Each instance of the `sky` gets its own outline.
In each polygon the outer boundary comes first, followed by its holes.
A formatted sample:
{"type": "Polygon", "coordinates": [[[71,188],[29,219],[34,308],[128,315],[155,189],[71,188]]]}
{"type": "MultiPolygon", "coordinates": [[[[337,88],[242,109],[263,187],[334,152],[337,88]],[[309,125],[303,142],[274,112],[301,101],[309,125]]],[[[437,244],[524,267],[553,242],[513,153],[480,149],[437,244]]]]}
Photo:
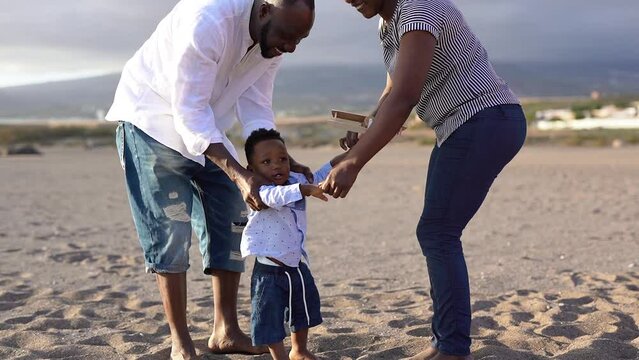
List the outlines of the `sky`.
{"type": "MultiPolygon", "coordinates": [[[[152,32],[159,21],[176,4],[175,0],[17,0],[4,2],[0,15],[0,87],[90,76],[119,72],[126,61],[152,32]]],[[[639,0],[453,0],[465,15],[467,21],[486,47],[492,60],[496,62],[639,62],[639,0]]],[[[316,0],[316,22],[309,38],[303,41],[294,54],[286,55],[285,66],[294,66],[314,64],[381,64],[381,53],[376,31],[378,18],[367,20],[341,0],[316,0]]]]}

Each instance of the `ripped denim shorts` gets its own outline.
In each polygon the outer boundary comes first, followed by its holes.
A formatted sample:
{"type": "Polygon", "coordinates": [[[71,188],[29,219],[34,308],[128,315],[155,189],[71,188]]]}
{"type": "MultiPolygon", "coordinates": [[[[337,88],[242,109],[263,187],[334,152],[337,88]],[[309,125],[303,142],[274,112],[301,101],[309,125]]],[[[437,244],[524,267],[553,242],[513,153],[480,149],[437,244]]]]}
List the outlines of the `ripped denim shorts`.
{"type": "Polygon", "coordinates": [[[207,159],[205,166],[186,158],[179,153],[161,144],[130,123],[122,121],[116,131],[116,142],[121,163],[124,169],[129,201],[135,225],[144,254],[146,272],[169,273],[181,273],[189,269],[189,251],[193,230],[199,240],[199,246],[202,256],[204,273],[209,274],[215,269],[239,272],[245,271],[240,251],[240,244],[243,226],[246,222],[246,206],[238,188],[219,167],[207,159]]]}

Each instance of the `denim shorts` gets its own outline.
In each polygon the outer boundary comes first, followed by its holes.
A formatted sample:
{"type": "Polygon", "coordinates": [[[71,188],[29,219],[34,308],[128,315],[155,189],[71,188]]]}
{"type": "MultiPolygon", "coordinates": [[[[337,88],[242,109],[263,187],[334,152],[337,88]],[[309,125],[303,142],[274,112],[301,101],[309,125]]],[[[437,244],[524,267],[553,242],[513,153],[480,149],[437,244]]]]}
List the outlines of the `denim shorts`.
{"type": "Polygon", "coordinates": [[[251,327],[251,335],[254,346],[279,343],[286,337],[285,323],[289,325],[292,332],[298,331],[316,326],[322,323],[319,293],[309,269],[304,263],[300,263],[300,267],[274,266],[262,264],[256,261],[253,271],[251,282],[251,300],[252,304],[251,327]]]}
{"type": "Polygon", "coordinates": [[[189,253],[192,231],[197,235],[202,256],[204,273],[208,274],[217,269],[243,273],[244,265],[240,251],[241,234],[246,220],[246,206],[238,188],[219,167],[207,159],[204,166],[161,144],[130,123],[121,121],[116,131],[116,142],[121,163],[124,169],[129,201],[135,225],[144,254],[147,272],[168,273],[183,273],[189,268],[189,253]]]}

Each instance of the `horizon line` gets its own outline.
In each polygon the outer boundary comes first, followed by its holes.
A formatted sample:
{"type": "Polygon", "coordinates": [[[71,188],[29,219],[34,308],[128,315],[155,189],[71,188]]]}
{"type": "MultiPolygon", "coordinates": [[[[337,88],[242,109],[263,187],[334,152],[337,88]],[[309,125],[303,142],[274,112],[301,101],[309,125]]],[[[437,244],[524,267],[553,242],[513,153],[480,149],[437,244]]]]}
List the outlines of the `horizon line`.
{"type": "MultiPolygon", "coordinates": [[[[39,79],[28,81],[22,81],[0,84],[0,89],[5,89],[64,82],[79,80],[119,74],[121,70],[109,69],[111,70],[90,70],[71,73],[52,74],[43,76],[39,79]]],[[[502,65],[554,65],[558,66],[565,65],[599,65],[604,64],[633,65],[637,62],[629,61],[605,61],[601,60],[591,61],[522,61],[504,60],[502,61],[491,61],[493,65],[499,66],[502,65]]],[[[297,69],[307,67],[336,67],[340,66],[349,67],[384,67],[383,63],[368,63],[346,62],[331,62],[327,63],[308,63],[304,64],[298,63],[294,63],[284,64],[282,68],[297,69]]]]}

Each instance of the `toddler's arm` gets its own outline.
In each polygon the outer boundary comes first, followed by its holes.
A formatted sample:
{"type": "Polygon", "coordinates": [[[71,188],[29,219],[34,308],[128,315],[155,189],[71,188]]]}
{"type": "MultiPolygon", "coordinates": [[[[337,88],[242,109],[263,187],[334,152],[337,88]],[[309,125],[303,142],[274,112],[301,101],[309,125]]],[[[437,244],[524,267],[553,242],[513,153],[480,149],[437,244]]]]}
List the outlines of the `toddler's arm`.
{"type": "Polygon", "coordinates": [[[314,173],[314,184],[316,185],[322,182],[328,175],[333,167],[337,165],[345,157],[348,152],[345,152],[335,157],[329,162],[324,165],[314,173]]]}
{"type": "Polygon", "coordinates": [[[279,186],[273,185],[265,185],[261,187],[259,193],[262,200],[265,204],[271,208],[278,209],[302,199],[303,195],[298,184],[294,184],[290,185],[283,185],[279,186]]]}
{"type": "Polygon", "coordinates": [[[303,196],[312,196],[327,202],[328,199],[320,188],[315,185],[309,184],[293,184],[291,185],[283,185],[279,186],[271,185],[265,185],[260,188],[260,197],[265,204],[271,208],[278,209],[295,202],[301,200],[303,196]]]}

